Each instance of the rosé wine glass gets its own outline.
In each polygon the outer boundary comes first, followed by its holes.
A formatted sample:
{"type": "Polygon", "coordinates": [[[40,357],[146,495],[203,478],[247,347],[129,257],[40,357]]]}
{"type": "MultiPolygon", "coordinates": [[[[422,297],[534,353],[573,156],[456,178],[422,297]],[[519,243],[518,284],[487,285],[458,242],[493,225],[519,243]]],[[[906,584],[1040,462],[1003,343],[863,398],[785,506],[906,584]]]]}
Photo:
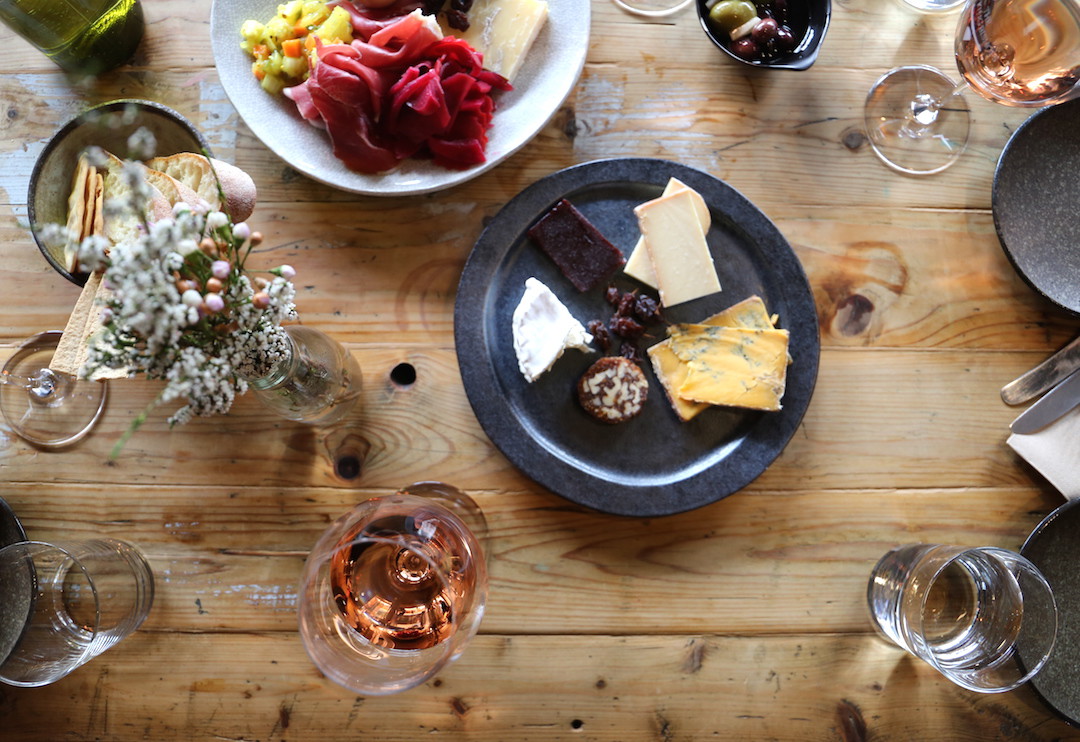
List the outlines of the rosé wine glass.
{"type": "Polygon", "coordinates": [[[889,166],[907,174],[920,175],[939,173],[954,163],[965,150],[969,136],[971,114],[962,94],[968,87],[990,101],[1010,106],[1034,108],[1056,104],[1080,95],[1080,2],[1076,0],[968,0],[960,15],[955,37],[955,57],[964,82],[958,84],[941,71],[926,65],[907,65],[890,70],[873,85],[867,97],[864,112],[866,128],[874,152],[889,166]]]}
{"type": "Polygon", "coordinates": [[[307,559],[300,584],[299,615],[300,635],[311,660],[329,679],[360,695],[385,695],[407,690],[428,680],[460,655],[477,630],[484,612],[487,592],[487,572],[482,542],[486,537],[486,520],[473,500],[453,487],[439,482],[417,482],[390,496],[370,498],[337,519],[320,538],[307,559]]]}

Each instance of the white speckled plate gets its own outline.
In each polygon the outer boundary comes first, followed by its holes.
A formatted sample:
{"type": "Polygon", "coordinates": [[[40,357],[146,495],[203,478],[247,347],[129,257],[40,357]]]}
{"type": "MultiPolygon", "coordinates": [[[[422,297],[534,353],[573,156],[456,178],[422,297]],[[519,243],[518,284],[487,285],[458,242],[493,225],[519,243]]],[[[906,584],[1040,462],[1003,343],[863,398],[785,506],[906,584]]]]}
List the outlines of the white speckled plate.
{"type": "Polygon", "coordinates": [[[273,16],[280,0],[214,0],[211,15],[211,40],[217,69],[226,93],[248,126],[263,143],[295,169],[313,179],[347,191],[370,195],[408,195],[438,191],[464,182],[496,166],[530,141],[555,113],[572,90],[582,70],[588,46],[590,19],[590,0],[549,0],[549,16],[514,83],[514,90],[496,95],[496,112],[489,136],[486,162],[465,171],[446,170],[424,160],[408,160],[390,174],[368,175],[350,171],[332,153],[329,136],[302,120],[292,101],[282,96],[273,96],[262,90],[250,71],[251,58],[240,49],[240,27],[247,18],[265,22],[273,16]]]}

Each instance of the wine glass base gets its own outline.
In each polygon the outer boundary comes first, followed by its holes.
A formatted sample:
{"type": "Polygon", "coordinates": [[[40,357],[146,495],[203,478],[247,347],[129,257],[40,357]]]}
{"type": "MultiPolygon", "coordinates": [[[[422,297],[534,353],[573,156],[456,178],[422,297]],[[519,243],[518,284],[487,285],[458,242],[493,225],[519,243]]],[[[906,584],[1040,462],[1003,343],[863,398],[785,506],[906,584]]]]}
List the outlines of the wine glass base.
{"type": "Polygon", "coordinates": [[[928,175],[943,171],[955,162],[965,150],[969,138],[971,118],[970,110],[956,83],[936,68],[920,65],[894,68],[878,79],[868,94],[864,112],[867,135],[874,152],[887,165],[905,174],[928,175]]]}
{"type": "Polygon", "coordinates": [[[663,18],[680,12],[691,4],[693,0],[612,0],[615,5],[632,14],[647,18],[663,18]]]}
{"type": "MultiPolygon", "coordinates": [[[[59,381],[55,388],[36,391],[17,384],[0,384],[0,411],[14,433],[32,444],[44,448],[60,448],[81,440],[94,427],[104,408],[107,398],[106,383],[74,379],[64,374],[56,374],[59,381]]],[[[48,368],[62,333],[54,330],[35,335],[25,341],[4,365],[0,373],[17,378],[34,378],[43,370],[48,368]]]]}

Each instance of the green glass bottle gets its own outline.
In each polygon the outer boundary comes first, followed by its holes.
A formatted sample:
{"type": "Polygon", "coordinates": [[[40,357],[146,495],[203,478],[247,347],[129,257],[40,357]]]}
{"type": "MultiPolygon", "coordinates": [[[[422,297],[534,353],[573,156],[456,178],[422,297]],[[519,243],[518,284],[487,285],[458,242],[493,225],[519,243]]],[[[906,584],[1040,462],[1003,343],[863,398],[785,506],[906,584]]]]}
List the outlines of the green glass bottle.
{"type": "Polygon", "coordinates": [[[138,0],[0,0],[0,21],[35,46],[66,71],[83,76],[96,75],[131,60],[143,36],[145,25],[142,8],[138,0]]]}

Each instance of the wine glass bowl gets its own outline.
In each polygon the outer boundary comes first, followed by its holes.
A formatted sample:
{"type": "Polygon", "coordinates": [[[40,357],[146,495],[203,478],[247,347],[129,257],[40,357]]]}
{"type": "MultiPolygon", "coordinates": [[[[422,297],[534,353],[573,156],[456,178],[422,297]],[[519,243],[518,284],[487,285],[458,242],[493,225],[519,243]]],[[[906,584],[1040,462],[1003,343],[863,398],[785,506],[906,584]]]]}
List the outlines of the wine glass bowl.
{"type": "MultiPolygon", "coordinates": [[[[786,22],[793,34],[793,46],[788,50],[780,51],[769,57],[742,56],[734,49],[732,37],[710,19],[710,11],[717,3],[710,0],[696,0],[698,18],[706,36],[723,53],[740,64],[767,69],[805,70],[814,64],[818,56],[831,19],[831,0],[786,0],[786,22]]],[[[769,4],[767,0],[757,0],[760,7],[769,4]]]]}
{"type": "Polygon", "coordinates": [[[34,445],[48,449],[59,448],[75,443],[87,435],[99,419],[107,400],[107,383],[79,379],[68,374],[52,371],[49,366],[62,333],[57,330],[36,334],[24,342],[0,369],[0,411],[13,432],[34,445]]]}
{"type": "Polygon", "coordinates": [[[301,638],[312,662],[332,681],[361,695],[385,695],[403,691],[425,682],[459,656],[478,629],[486,604],[487,574],[482,541],[486,536],[486,523],[479,508],[466,495],[443,483],[420,482],[389,496],[367,499],[336,520],[323,534],[306,560],[300,587],[299,620],[301,638]]]}
{"type": "Polygon", "coordinates": [[[1015,107],[1041,107],[1062,102],[1080,95],[1080,3],[1070,0],[969,0],[960,18],[955,35],[956,64],[968,86],[989,101],[1015,107]]]}

